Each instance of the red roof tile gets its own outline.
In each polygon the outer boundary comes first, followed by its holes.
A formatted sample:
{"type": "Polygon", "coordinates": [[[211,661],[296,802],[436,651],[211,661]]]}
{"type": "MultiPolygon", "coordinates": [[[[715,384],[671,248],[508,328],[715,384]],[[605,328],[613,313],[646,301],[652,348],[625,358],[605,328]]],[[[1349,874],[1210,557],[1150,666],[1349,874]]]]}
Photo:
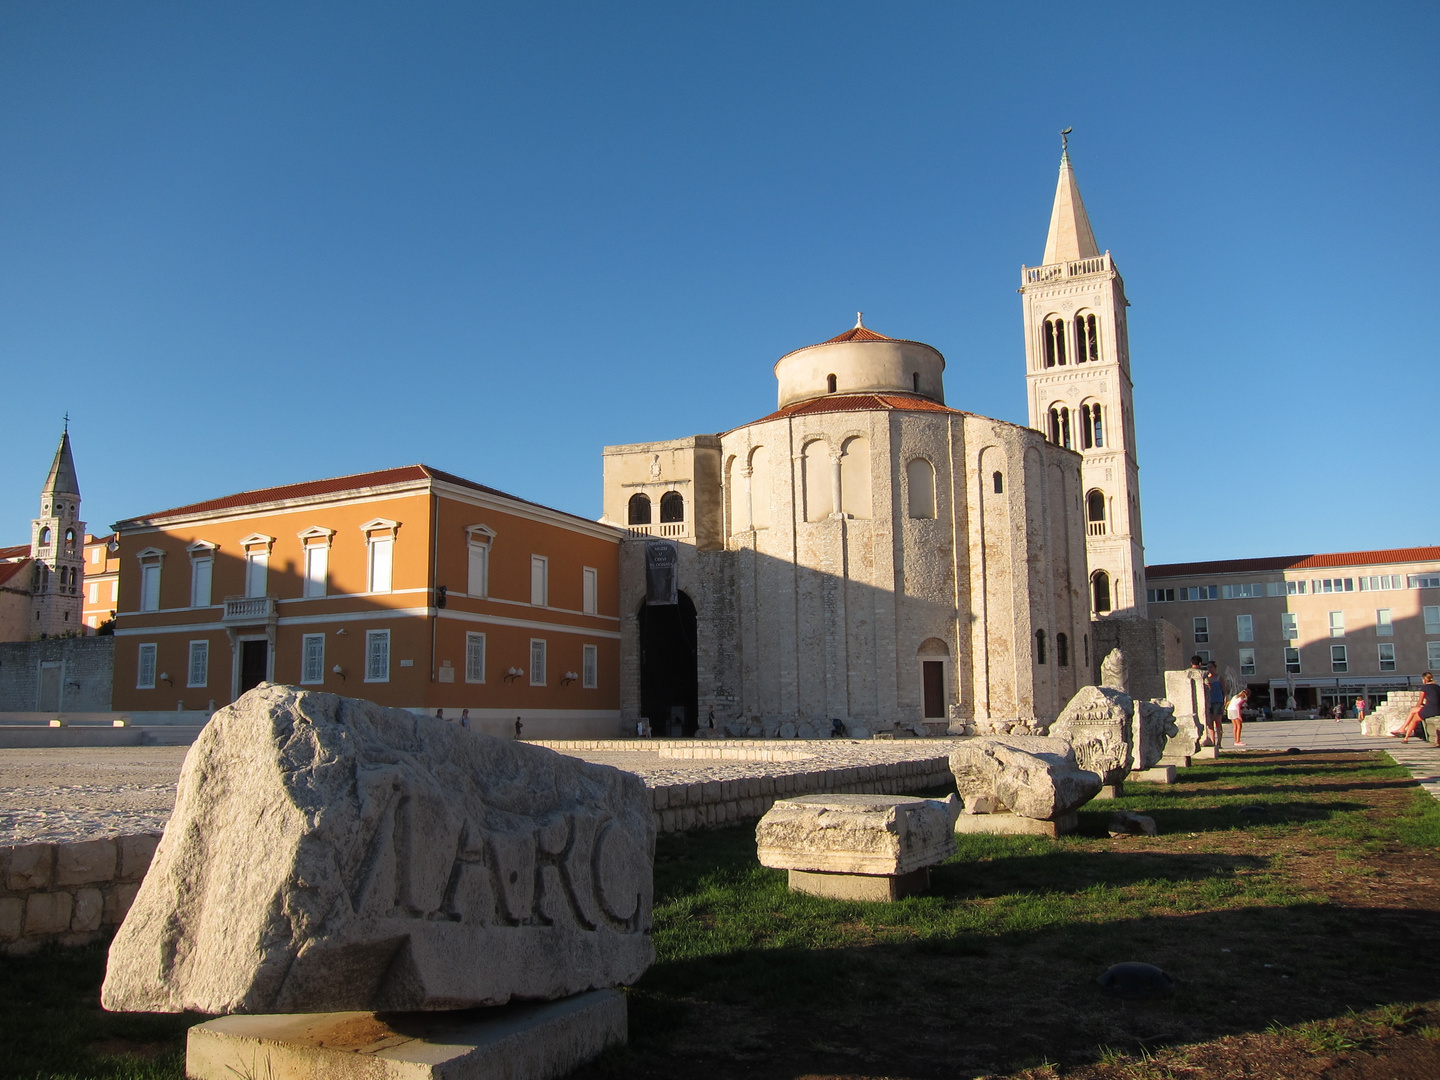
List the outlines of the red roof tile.
{"type": "Polygon", "coordinates": [[[893,341],[897,339],[880,334],[862,326],[856,326],[822,343],[827,344],[851,341],[893,341]]]}
{"type": "Polygon", "coordinates": [[[13,562],[0,563],[0,586],[2,586],[20,574],[22,570],[28,568],[32,560],[28,558],[13,562]]]}
{"type": "Polygon", "coordinates": [[[1158,565],[1146,567],[1146,579],[1226,573],[1239,573],[1326,568],[1434,561],[1440,561],[1440,547],[1412,547],[1410,548],[1245,559],[1158,565]]]}
{"type": "Polygon", "coordinates": [[[31,549],[30,544],[23,544],[0,548],[0,560],[6,560],[29,557],[31,549]]]}
{"type": "Polygon", "coordinates": [[[836,394],[811,399],[790,405],[751,423],[758,423],[790,416],[851,411],[923,411],[970,415],[925,398],[896,394],[836,394]]]}

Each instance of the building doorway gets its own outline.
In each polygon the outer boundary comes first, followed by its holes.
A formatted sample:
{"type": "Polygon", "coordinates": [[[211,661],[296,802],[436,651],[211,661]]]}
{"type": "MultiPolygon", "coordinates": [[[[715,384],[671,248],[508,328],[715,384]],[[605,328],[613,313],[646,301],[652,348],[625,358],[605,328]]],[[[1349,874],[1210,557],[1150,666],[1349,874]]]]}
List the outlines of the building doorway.
{"type": "Polygon", "coordinates": [[[922,665],[923,687],[923,717],[927,719],[939,719],[945,717],[944,697],[944,662],[936,660],[923,660],[922,665]]]}
{"type": "Polygon", "coordinates": [[[641,605],[638,613],[641,675],[640,707],[642,716],[649,720],[653,734],[664,737],[692,736],[698,726],[698,686],[696,640],[697,615],[693,602],[684,591],[679,591],[676,605],[641,605]]]}
{"type": "Polygon", "coordinates": [[[269,643],[264,638],[240,641],[240,675],[238,693],[242,695],[266,680],[268,675],[269,643]]]}
{"type": "Polygon", "coordinates": [[[42,662],[39,671],[37,709],[42,712],[58,711],[60,707],[62,672],[60,662],[42,662]]]}

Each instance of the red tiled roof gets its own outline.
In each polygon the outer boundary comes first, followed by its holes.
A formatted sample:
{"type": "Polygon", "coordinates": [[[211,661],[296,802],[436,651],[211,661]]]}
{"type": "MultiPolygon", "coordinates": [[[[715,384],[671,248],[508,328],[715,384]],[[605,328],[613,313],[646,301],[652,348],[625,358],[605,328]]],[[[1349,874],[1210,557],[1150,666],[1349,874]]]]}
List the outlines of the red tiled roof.
{"type": "Polygon", "coordinates": [[[31,551],[30,544],[23,544],[0,548],[0,560],[7,560],[19,558],[28,557],[31,551]]]}
{"type": "Polygon", "coordinates": [[[1440,561],[1440,547],[1431,546],[1371,551],[1364,551],[1157,565],[1146,567],[1146,578],[1176,577],[1226,573],[1239,573],[1326,568],[1434,561],[1440,561]]]}
{"type": "Polygon", "coordinates": [[[551,508],[422,464],[242,492],[219,498],[190,504],[118,522],[116,528],[131,527],[146,524],[156,519],[216,512],[322,495],[334,494],[432,479],[497,496],[512,501],[562,514],[594,525],[591,520],[551,508]]]}
{"type": "Polygon", "coordinates": [[[856,326],[820,344],[827,344],[851,341],[893,341],[897,339],[880,334],[862,326],[856,326]]]}
{"type": "Polygon", "coordinates": [[[850,411],[925,411],[969,415],[928,399],[900,394],[836,394],[811,399],[790,405],[751,423],[758,423],[789,416],[850,411]]]}
{"type": "Polygon", "coordinates": [[[0,587],[18,575],[21,571],[29,566],[32,560],[28,558],[14,562],[0,563],[0,587]]]}

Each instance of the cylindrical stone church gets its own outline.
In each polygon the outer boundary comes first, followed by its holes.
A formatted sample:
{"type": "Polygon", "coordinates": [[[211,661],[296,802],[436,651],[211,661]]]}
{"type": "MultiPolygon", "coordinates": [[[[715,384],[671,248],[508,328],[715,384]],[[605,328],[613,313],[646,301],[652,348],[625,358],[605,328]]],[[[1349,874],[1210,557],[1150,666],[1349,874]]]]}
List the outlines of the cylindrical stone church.
{"type": "Polygon", "coordinates": [[[777,362],[778,411],[722,434],[605,448],[605,520],[631,530],[621,552],[622,714],[629,723],[645,717],[656,734],[691,734],[714,707],[716,724],[735,734],[828,733],[835,718],[854,731],[989,729],[996,723],[1053,719],[1078,686],[1090,681],[1089,609],[1079,453],[1048,443],[1039,431],[949,408],[945,403],[942,355],[929,345],[877,334],[858,323],[836,338],[790,352],[777,362]],[[647,607],[644,548],[653,537],[679,544],[679,604],[647,607]]]}

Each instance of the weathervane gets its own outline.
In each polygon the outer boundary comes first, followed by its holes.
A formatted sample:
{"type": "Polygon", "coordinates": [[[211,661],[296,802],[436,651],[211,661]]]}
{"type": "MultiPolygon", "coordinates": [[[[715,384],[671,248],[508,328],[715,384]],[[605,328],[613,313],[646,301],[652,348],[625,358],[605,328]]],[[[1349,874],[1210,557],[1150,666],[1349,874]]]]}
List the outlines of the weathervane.
{"type": "Polygon", "coordinates": [[[1068,135],[1073,131],[1073,127],[1068,127],[1060,131],[1062,139],[1062,156],[1068,156],[1068,135]]]}

